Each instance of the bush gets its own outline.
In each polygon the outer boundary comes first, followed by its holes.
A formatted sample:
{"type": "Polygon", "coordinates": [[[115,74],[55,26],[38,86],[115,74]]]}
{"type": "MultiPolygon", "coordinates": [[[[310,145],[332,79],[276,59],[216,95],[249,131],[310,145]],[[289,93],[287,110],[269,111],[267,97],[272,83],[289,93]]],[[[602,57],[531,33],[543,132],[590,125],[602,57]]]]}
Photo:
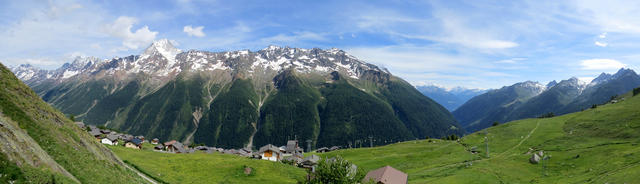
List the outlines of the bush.
{"type": "Polygon", "coordinates": [[[352,169],[354,165],[348,161],[343,159],[339,155],[333,159],[324,159],[320,161],[316,167],[315,173],[311,174],[315,177],[307,182],[313,184],[342,183],[360,183],[366,174],[364,170],[360,168],[352,169]]]}
{"type": "Polygon", "coordinates": [[[500,123],[496,121],[494,122],[493,122],[492,126],[496,126],[500,124],[500,123]]]}
{"type": "Polygon", "coordinates": [[[539,118],[550,118],[555,116],[556,115],[552,112],[550,112],[545,114],[544,114],[540,116],[537,117],[539,118]]]}
{"type": "Polygon", "coordinates": [[[594,104],[590,107],[593,109],[597,108],[598,105],[596,104],[594,104]]]}
{"type": "Polygon", "coordinates": [[[638,88],[634,88],[633,91],[633,96],[637,96],[635,95],[640,94],[640,87],[638,88]]]}
{"type": "Polygon", "coordinates": [[[453,134],[448,136],[447,136],[443,139],[448,140],[458,140],[459,138],[457,135],[453,134]]]}

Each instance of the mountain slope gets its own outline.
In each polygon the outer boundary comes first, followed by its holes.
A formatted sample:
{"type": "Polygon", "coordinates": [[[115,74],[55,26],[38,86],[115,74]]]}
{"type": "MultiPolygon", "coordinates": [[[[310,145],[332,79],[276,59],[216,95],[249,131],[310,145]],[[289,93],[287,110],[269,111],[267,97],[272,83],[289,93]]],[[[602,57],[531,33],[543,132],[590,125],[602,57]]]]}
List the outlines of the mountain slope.
{"type": "Polygon", "coordinates": [[[502,89],[492,90],[486,93],[477,96],[471,99],[452,113],[465,129],[471,132],[490,126],[494,121],[505,122],[506,117],[504,116],[513,108],[542,93],[546,87],[536,82],[528,81],[526,82],[518,83],[511,86],[500,88],[502,89]]]}
{"type": "Polygon", "coordinates": [[[433,85],[425,85],[423,86],[416,86],[416,89],[426,96],[432,99],[442,105],[448,110],[452,112],[462,105],[470,99],[476,96],[484,93],[489,90],[470,89],[459,87],[454,88],[449,90],[444,88],[433,85]]]}
{"type": "Polygon", "coordinates": [[[514,93],[504,89],[511,88],[519,84],[498,90],[491,91],[486,94],[496,94],[494,95],[480,95],[475,97],[453,112],[454,116],[467,131],[473,132],[490,126],[495,122],[506,122],[520,119],[537,117],[550,113],[558,115],[579,111],[595,105],[608,102],[612,96],[616,96],[624,93],[636,87],[640,86],[640,77],[632,69],[620,69],[616,74],[612,75],[603,73],[588,84],[582,83],[576,77],[556,83],[554,80],[545,86],[535,83],[539,88],[539,93],[533,95],[528,98],[524,98],[514,103],[507,104],[498,102],[510,101],[514,93]],[[500,99],[499,95],[506,98],[500,99]]]}
{"type": "Polygon", "coordinates": [[[640,96],[633,97],[629,94],[624,94],[617,104],[609,104],[580,112],[549,118],[524,119],[500,125],[462,137],[459,141],[431,140],[410,141],[379,147],[341,150],[320,154],[321,158],[329,158],[338,155],[366,170],[371,170],[389,165],[408,174],[409,183],[633,183],[640,180],[640,158],[636,155],[640,150],[638,146],[640,134],[640,116],[637,109],[640,108],[640,96]],[[551,157],[543,163],[532,164],[528,161],[532,154],[540,151],[551,157]],[[489,152],[488,158],[486,152],[487,144],[489,152]],[[484,142],[488,136],[488,144],[484,142]],[[471,150],[478,151],[474,155],[471,150]]]}
{"type": "MultiPolygon", "coordinates": [[[[96,60],[79,58],[57,70],[47,71],[51,75],[38,75],[29,79],[31,87],[45,100],[68,114],[73,114],[87,124],[104,125],[131,133],[167,140],[174,139],[188,143],[202,143],[212,146],[227,148],[252,147],[257,148],[266,144],[284,144],[287,140],[296,138],[302,142],[312,139],[312,147],[335,146],[347,146],[355,140],[364,140],[370,136],[379,141],[374,144],[424,137],[440,137],[463,132],[451,114],[434,101],[422,95],[408,83],[373,65],[362,61],[338,49],[306,49],[272,46],[256,51],[209,52],[192,50],[183,52],[173,47],[170,42],[161,40],[154,43],[139,56],[131,56],[106,60],[96,60]]],[[[24,66],[15,73],[29,73],[24,66]]]]}
{"type": "Polygon", "coordinates": [[[0,65],[0,119],[0,148],[3,164],[14,165],[21,169],[17,175],[22,175],[19,180],[37,183],[66,182],[97,183],[111,182],[126,183],[139,183],[144,182],[132,172],[125,169],[122,162],[106,148],[98,143],[95,139],[79,128],[57,111],[41,100],[30,88],[23,84],[4,66],[0,65]]]}

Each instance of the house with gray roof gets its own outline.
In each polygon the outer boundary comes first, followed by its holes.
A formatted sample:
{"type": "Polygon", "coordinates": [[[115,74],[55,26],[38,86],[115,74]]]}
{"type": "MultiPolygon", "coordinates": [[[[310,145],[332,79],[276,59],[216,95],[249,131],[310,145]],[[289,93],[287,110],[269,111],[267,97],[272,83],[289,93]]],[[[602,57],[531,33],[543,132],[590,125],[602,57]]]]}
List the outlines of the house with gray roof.
{"type": "Polygon", "coordinates": [[[125,145],[125,147],[138,149],[142,149],[142,145],[143,141],[139,139],[135,138],[131,140],[126,142],[125,145]]]}
{"type": "Polygon", "coordinates": [[[118,136],[114,134],[110,134],[105,137],[101,139],[101,143],[103,144],[112,145],[118,145],[118,136]]]}
{"type": "Polygon", "coordinates": [[[166,150],[166,151],[174,153],[187,153],[187,151],[182,143],[181,143],[177,141],[173,140],[172,141],[164,143],[166,150]]]}
{"type": "Polygon", "coordinates": [[[275,161],[279,161],[283,158],[283,154],[278,147],[271,144],[267,144],[259,149],[258,154],[258,156],[259,154],[261,159],[266,160],[275,161]]]}

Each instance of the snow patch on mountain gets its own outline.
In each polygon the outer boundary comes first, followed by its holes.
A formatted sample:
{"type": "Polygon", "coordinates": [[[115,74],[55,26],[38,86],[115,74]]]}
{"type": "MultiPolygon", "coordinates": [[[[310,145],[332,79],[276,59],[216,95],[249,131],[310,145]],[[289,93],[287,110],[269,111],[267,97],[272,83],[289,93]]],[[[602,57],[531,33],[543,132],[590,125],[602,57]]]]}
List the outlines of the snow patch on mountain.
{"type": "Polygon", "coordinates": [[[59,80],[67,80],[79,75],[92,75],[102,73],[109,75],[132,74],[142,73],[152,76],[163,77],[172,77],[183,71],[189,71],[193,72],[222,70],[238,72],[246,72],[250,75],[272,75],[283,70],[292,69],[302,73],[314,73],[327,74],[333,71],[337,71],[351,78],[357,79],[367,71],[371,70],[389,74],[389,72],[374,65],[361,61],[339,49],[307,49],[273,46],[269,46],[261,50],[255,51],[245,50],[221,52],[213,52],[192,50],[184,52],[174,47],[168,39],[162,39],[154,42],[138,56],[116,57],[109,60],[103,60],[93,57],[79,57],[57,69],[38,73],[39,69],[13,69],[22,80],[30,80],[36,78],[40,80],[48,78],[59,80]]]}

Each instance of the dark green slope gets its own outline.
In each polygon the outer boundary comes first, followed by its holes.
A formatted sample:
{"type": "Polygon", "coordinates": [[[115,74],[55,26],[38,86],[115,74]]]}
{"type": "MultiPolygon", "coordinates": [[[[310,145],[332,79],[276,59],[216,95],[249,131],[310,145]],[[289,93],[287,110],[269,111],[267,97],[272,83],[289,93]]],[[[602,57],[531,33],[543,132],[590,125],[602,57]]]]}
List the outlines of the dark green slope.
{"type": "MultiPolygon", "coordinates": [[[[572,102],[581,91],[577,88],[570,84],[577,84],[578,80],[577,78],[573,78],[568,80],[564,80],[539,95],[532,98],[523,103],[518,106],[508,109],[511,110],[503,114],[506,116],[501,122],[506,122],[526,118],[531,118],[538,117],[545,114],[549,113],[553,113],[557,115],[562,114],[558,112],[568,104],[572,102]]],[[[485,127],[489,127],[490,125],[486,123],[485,127]]]]}
{"type": "Polygon", "coordinates": [[[136,100],[136,95],[140,89],[140,85],[138,81],[132,81],[123,88],[110,95],[106,96],[97,102],[95,106],[88,111],[86,115],[82,118],[84,122],[91,122],[92,124],[96,124],[101,125],[113,120],[113,119],[117,118],[118,112],[122,112],[122,110],[136,100]]]}
{"type": "Polygon", "coordinates": [[[87,82],[79,83],[69,82],[65,82],[62,84],[56,85],[53,89],[49,89],[42,97],[42,99],[48,102],[65,113],[70,114],[78,115],[86,113],[86,111],[92,107],[94,103],[101,100],[110,93],[108,92],[115,87],[114,83],[103,80],[95,80],[87,82]]]}
{"type": "Polygon", "coordinates": [[[370,136],[374,137],[378,145],[395,141],[427,137],[441,137],[453,134],[462,134],[457,123],[449,112],[437,103],[421,94],[407,82],[383,72],[366,71],[359,80],[344,78],[337,71],[328,76],[298,74],[292,70],[285,70],[272,79],[273,83],[258,84],[252,79],[236,78],[229,83],[213,84],[220,79],[194,74],[184,73],[148,94],[144,92],[148,87],[144,76],[137,76],[137,80],[126,83],[122,82],[107,84],[108,79],[90,80],[74,85],[69,84],[51,85],[41,83],[35,87],[51,89],[43,94],[52,104],[61,107],[66,113],[78,115],[87,124],[102,125],[135,135],[143,135],[150,138],[158,138],[164,141],[174,139],[179,141],[226,148],[237,148],[246,146],[250,142],[255,149],[266,144],[285,144],[287,140],[296,138],[302,142],[313,140],[313,147],[341,145],[345,146],[358,140],[364,141],[370,136]],[[325,83],[325,77],[333,78],[333,82],[325,83]],[[256,85],[266,85],[265,89],[256,89],[256,85]]]}
{"type": "Polygon", "coordinates": [[[387,83],[387,87],[382,89],[382,94],[388,101],[391,104],[396,115],[412,133],[417,138],[423,138],[427,136],[432,137],[442,137],[454,134],[462,135],[465,132],[459,126],[452,114],[441,105],[429,98],[423,95],[408,83],[398,78],[394,78],[387,83]]]}
{"type": "MultiPolygon", "coordinates": [[[[98,143],[95,139],[77,127],[61,113],[48,105],[28,87],[22,83],[4,66],[0,64],[0,142],[0,152],[3,156],[0,160],[1,172],[11,172],[15,179],[36,183],[51,183],[55,182],[70,183],[78,182],[85,183],[142,183],[143,181],[132,172],[125,169],[122,162],[106,148],[98,143]],[[19,173],[14,165],[20,167],[19,173]]],[[[1,177],[0,181],[8,181],[1,177]]]]}
{"type": "Polygon", "coordinates": [[[507,111],[508,106],[513,106],[521,103],[520,100],[527,97],[526,95],[520,95],[515,86],[504,87],[500,89],[487,92],[487,93],[479,95],[471,99],[454,111],[452,114],[467,131],[472,132],[479,130],[485,127],[487,122],[492,123],[490,122],[497,121],[504,122],[503,112],[507,111]]]}
{"type": "Polygon", "coordinates": [[[204,89],[205,81],[201,77],[184,78],[181,76],[176,79],[171,81],[155,92],[136,101],[126,115],[126,120],[120,125],[115,126],[119,129],[136,135],[144,135],[148,137],[158,138],[162,140],[167,140],[171,139],[182,140],[191,132],[195,130],[195,128],[193,112],[199,111],[205,111],[206,102],[204,100],[206,89],[204,89]]]}
{"type": "Polygon", "coordinates": [[[298,140],[311,140],[315,143],[317,141],[320,130],[320,117],[317,109],[320,102],[320,94],[318,90],[306,82],[302,79],[297,77],[292,70],[287,70],[275,77],[274,81],[277,91],[274,95],[269,97],[262,107],[260,118],[258,125],[258,130],[254,138],[254,144],[259,146],[269,144],[282,144],[291,139],[298,138],[298,140]]]}
{"type": "Polygon", "coordinates": [[[203,143],[209,145],[226,148],[238,148],[246,146],[252,133],[254,132],[253,124],[257,123],[259,115],[257,105],[259,101],[254,88],[250,80],[244,79],[235,79],[229,88],[221,92],[215,99],[210,106],[209,111],[205,113],[194,136],[194,143],[203,143]]]}
{"type": "Polygon", "coordinates": [[[317,147],[339,145],[347,146],[348,141],[353,143],[357,140],[365,141],[370,136],[377,140],[376,144],[384,144],[384,141],[401,140],[411,139],[415,137],[394,114],[394,111],[391,106],[378,98],[363,91],[353,86],[346,80],[339,76],[339,79],[324,85],[320,90],[325,99],[319,110],[321,121],[320,139],[318,140],[317,147]]]}

